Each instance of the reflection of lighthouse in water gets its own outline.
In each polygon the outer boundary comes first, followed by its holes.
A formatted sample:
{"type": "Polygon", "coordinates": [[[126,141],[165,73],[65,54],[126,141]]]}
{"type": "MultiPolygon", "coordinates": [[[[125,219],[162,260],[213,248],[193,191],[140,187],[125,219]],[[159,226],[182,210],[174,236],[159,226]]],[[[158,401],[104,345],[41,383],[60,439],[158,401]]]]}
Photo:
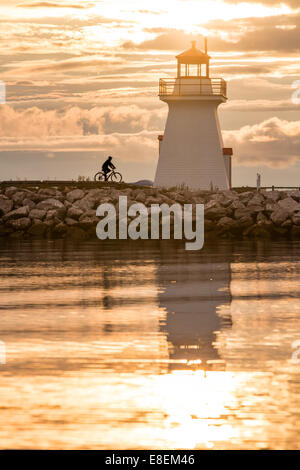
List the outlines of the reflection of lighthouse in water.
{"type": "Polygon", "coordinates": [[[230,263],[183,263],[182,261],[178,264],[170,264],[160,267],[158,273],[159,283],[162,289],[159,295],[159,304],[166,312],[166,319],[161,329],[166,332],[169,348],[170,368],[179,369],[192,366],[203,369],[218,368],[225,368],[215,344],[217,331],[231,326],[231,317],[225,314],[231,301],[230,290],[230,263]]]}

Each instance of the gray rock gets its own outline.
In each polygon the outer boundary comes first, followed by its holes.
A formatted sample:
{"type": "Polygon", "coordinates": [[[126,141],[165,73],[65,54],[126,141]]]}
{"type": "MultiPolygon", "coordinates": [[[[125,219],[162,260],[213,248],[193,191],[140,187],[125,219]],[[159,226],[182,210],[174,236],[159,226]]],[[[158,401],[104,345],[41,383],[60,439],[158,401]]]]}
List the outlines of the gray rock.
{"type": "Polygon", "coordinates": [[[115,190],[112,189],[108,191],[104,189],[93,189],[88,191],[85,197],[88,200],[92,201],[96,204],[98,204],[102,201],[103,197],[104,199],[107,195],[111,201],[119,199],[118,198],[119,193],[115,190]]]}
{"type": "Polygon", "coordinates": [[[227,199],[232,200],[239,199],[239,196],[237,192],[232,190],[226,190],[222,191],[222,193],[225,197],[227,199]]]}
{"type": "Polygon", "coordinates": [[[36,204],[31,199],[27,198],[25,198],[22,203],[22,205],[26,205],[28,206],[30,210],[34,208],[36,204]]]}
{"type": "Polygon", "coordinates": [[[245,204],[244,204],[240,201],[237,199],[238,200],[234,200],[229,207],[230,207],[230,209],[234,210],[238,209],[242,209],[245,210],[246,208],[245,204]]]}
{"type": "Polygon", "coordinates": [[[33,208],[29,213],[29,217],[32,219],[37,219],[41,220],[45,217],[46,213],[46,211],[45,210],[37,209],[33,208]]]}
{"type": "Polygon", "coordinates": [[[217,225],[221,227],[226,227],[230,228],[231,227],[236,227],[237,225],[237,221],[231,218],[227,217],[222,217],[218,222],[218,224],[217,225]]]}
{"type": "Polygon", "coordinates": [[[296,226],[300,226],[300,212],[295,213],[292,217],[292,220],[293,224],[298,225],[296,226]]]}
{"type": "Polygon", "coordinates": [[[248,203],[247,207],[247,211],[248,210],[253,214],[264,211],[264,205],[260,205],[256,204],[258,205],[248,203]]]}
{"type": "Polygon", "coordinates": [[[30,227],[31,223],[31,219],[27,217],[24,217],[13,220],[15,219],[9,221],[9,225],[16,230],[25,230],[30,227]]]}
{"type": "Polygon", "coordinates": [[[28,216],[29,212],[29,207],[27,206],[23,206],[19,208],[8,213],[4,215],[2,219],[4,222],[17,219],[20,218],[25,218],[28,216]]]}
{"type": "Polygon", "coordinates": [[[63,195],[61,191],[60,191],[56,188],[42,188],[38,191],[39,199],[41,200],[45,198],[63,199],[63,195]]]}
{"type": "Polygon", "coordinates": [[[266,213],[271,214],[273,212],[274,212],[279,209],[281,210],[280,206],[277,203],[273,202],[268,202],[270,203],[266,203],[265,208],[265,212],[268,212],[266,213]]]}
{"type": "Polygon", "coordinates": [[[249,215],[245,215],[239,218],[238,222],[241,227],[241,228],[245,228],[250,227],[253,225],[253,218],[249,215]]]}
{"type": "Polygon", "coordinates": [[[282,209],[288,213],[288,215],[292,215],[295,211],[296,212],[300,211],[300,203],[296,202],[293,198],[289,197],[279,201],[278,204],[282,209]]]}
{"type": "Polygon", "coordinates": [[[90,210],[80,216],[82,217],[79,218],[79,222],[83,224],[96,224],[98,223],[100,219],[96,216],[96,212],[94,210],[90,210]]]}
{"type": "Polygon", "coordinates": [[[247,208],[244,209],[236,209],[234,212],[234,218],[238,220],[245,217],[250,217],[252,221],[252,217],[253,211],[252,211],[247,208]]]}
{"type": "Polygon", "coordinates": [[[10,198],[19,190],[16,187],[12,186],[7,188],[6,187],[5,194],[8,198],[10,198]]]}
{"type": "Polygon", "coordinates": [[[50,209],[52,210],[48,210],[46,216],[46,220],[55,218],[56,216],[57,218],[57,210],[55,209],[50,209]]]}
{"type": "Polygon", "coordinates": [[[65,210],[64,204],[60,201],[56,199],[52,198],[48,199],[47,199],[38,203],[36,207],[38,209],[46,210],[46,211],[54,209],[61,209],[65,210]]]}
{"type": "Polygon", "coordinates": [[[78,224],[78,221],[69,217],[67,217],[64,222],[65,222],[65,224],[69,226],[73,226],[78,224]]]}
{"type": "Polygon", "coordinates": [[[294,191],[288,191],[287,194],[290,198],[291,197],[298,202],[300,202],[300,190],[292,190],[294,191]]]}
{"type": "Polygon", "coordinates": [[[279,226],[281,225],[288,219],[289,215],[286,211],[279,207],[278,209],[271,213],[271,214],[270,218],[275,225],[279,226]]]}
{"type": "Polygon", "coordinates": [[[91,199],[86,196],[83,199],[79,200],[77,200],[74,204],[76,207],[84,212],[86,212],[94,208],[96,204],[95,200],[91,199]]]}
{"type": "Polygon", "coordinates": [[[270,203],[274,202],[275,203],[280,200],[281,196],[281,195],[280,191],[262,191],[262,193],[265,197],[268,204],[269,201],[270,203]]]}
{"type": "Polygon", "coordinates": [[[66,197],[68,201],[72,203],[83,198],[85,196],[85,192],[83,190],[79,189],[76,189],[72,191],[67,193],[66,197]]]}
{"type": "Polygon", "coordinates": [[[0,198],[0,216],[7,214],[7,213],[12,211],[13,207],[13,201],[12,201],[6,197],[1,195],[0,198]]]}
{"type": "Polygon", "coordinates": [[[265,200],[263,195],[258,192],[256,192],[252,198],[248,201],[248,205],[255,206],[264,204],[265,200]]]}
{"type": "Polygon", "coordinates": [[[147,196],[143,190],[140,190],[135,193],[135,199],[139,202],[140,202],[144,203],[146,200],[147,196]]]}
{"type": "Polygon", "coordinates": [[[13,200],[15,207],[17,207],[23,205],[23,202],[26,197],[27,199],[27,192],[23,191],[18,191],[12,195],[11,199],[13,200]]]}
{"type": "Polygon", "coordinates": [[[68,210],[67,213],[67,217],[68,217],[72,219],[79,219],[79,218],[84,212],[79,208],[75,206],[71,206],[68,210]]]}
{"type": "Polygon", "coordinates": [[[68,229],[67,225],[62,222],[56,225],[51,229],[52,231],[53,236],[57,238],[63,238],[66,233],[68,229]]]}
{"type": "Polygon", "coordinates": [[[257,215],[257,224],[266,224],[271,223],[267,217],[261,212],[260,211],[257,215]]]}
{"type": "Polygon", "coordinates": [[[239,198],[243,203],[247,202],[252,198],[255,193],[254,191],[247,191],[239,194],[239,198]]]}

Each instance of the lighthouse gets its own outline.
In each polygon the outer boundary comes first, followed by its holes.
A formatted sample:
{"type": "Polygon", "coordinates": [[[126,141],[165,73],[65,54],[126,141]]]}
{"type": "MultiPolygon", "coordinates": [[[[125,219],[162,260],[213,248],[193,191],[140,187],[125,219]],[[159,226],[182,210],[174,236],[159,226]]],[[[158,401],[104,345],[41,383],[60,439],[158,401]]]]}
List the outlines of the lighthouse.
{"type": "Polygon", "coordinates": [[[169,110],[164,135],[159,135],[159,158],[154,183],[154,187],[161,187],[186,186],[193,190],[202,189],[215,189],[226,190],[231,186],[231,160],[232,150],[228,148],[224,149],[221,131],[218,116],[218,106],[227,101],[226,82],[221,78],[210,78],[210,57],[207,52],[207,41],[205,37],[205,48],[204,52],[198,49],[194,40],[191,48],[177,56],[177,77],[173,79],[160,79],[159,86],[159,98],[168,104],[169,110]]]}

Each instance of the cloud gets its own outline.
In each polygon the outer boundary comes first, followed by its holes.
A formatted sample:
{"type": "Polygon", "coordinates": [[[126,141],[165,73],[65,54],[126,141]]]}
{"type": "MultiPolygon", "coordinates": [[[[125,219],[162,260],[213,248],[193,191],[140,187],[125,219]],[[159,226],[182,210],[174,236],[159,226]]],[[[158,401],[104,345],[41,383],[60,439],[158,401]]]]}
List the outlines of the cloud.
{"type": "MultiPolygon", "coordinates": [[[[230,21],[220,20],[214,20],[202,25],[209,31],[209,50],[222,52],[271,51],[275,51],[277,55],[279,52],[294,53],[300,50],[300,16],[297,12],[296,14],[282,15],[259,18],[254,17],[231,19],[230,21]]],[[[162,50],[179,51],[190,46],[191,40],[196,40],[200,47],[203,43],[203,36],[200,34],[188,34],[182,30],[178,30],[171,28],[155,28],[151,29],[147,28],[146,31],[158,34],[153,38],[137,43],[130,41],[125,41],[122,45],[124,49],[131,50],[162,50]]]]}
{"type": "Polygon", "coordinates": [[[88,109],[83,109],[77,106],[68,107],[62,110],[44,110],[36,107],[14,110],[11,106],[4,105],[0,107],[0,138],[1,136],[0,149],[2,149],[3,138],[15,139],[15,143],[19,139],[29,138],[39,140],[52,137],[77,136],[82,136],[118,133],[131,133],[133,134],[144,131],[154,131],[158,132],[163,126],[167,109],[161,107],[150,110],[133,105],[126,105],[115,107],[111,106],[95,107],[88,109]]]}
{"type": "Polygon", "coordinates": [[[44,152],[47,159],[53,160],[57,152],[102,152],[115,155],[123,162],[153,162],[157,155],[157,133],[144,131],[136,134],[118,134],[102,135],[80,136],[69,136],[49,137],[44,139],[30,138],[21,138],[23,139],[9,138],[1,139],[0,163],[5,163],[1,160],[6,152],[20,152],[27,153],[44,152]]]}
{"type": "Polygon", "coordinates": [[[22,62],[19,67],[12,68],[2,75],[12,75],[14,74],[23,75],[42,72],[46,73],[59,72],[63,72],[75,70],[96,69],[102,67],[111,68],[117,65],[121,65],[123,62],[120,60],[109,59],[109,60],[94,58],[79,58],[71,59],[58,61],[54,62],[48,61],[44,64],[23,65],[22,62]]]}
{"type": "Polygon", "coordinates": [[[22,3],[17,5],[18,7],[25,8],[62,8],[81,9],[85,9],[94,6],[94,4],[92,3],[87,3],[83,4],[77,3],[70,3],[62,2],[58,3],[54,2],[38,2],[34,3],[22,3]]]}
{"type": "MultiPolygon", "coordinates": [[[[271,7],[279,6],[283,4],[295,9],[299,9],[300,8],[299,4],[299,0],[245,0],[245,3],[263,4],[264,5],[271,7]]],[[[232,4],[236,4],[243,3],[239,0],[223,0],[225,4],[226,3],[232,4]]]]}
{"type": "Polygon", "coordinates": [[[263,165],[273,168],[283,168],[300,162],[300,121],[289,122],[275,117],[251,126],[245,126],[238,130],[224,132],[224,141],[226,146],[233,147],[234,153],[234,165],[252,166],[263,165]]]}

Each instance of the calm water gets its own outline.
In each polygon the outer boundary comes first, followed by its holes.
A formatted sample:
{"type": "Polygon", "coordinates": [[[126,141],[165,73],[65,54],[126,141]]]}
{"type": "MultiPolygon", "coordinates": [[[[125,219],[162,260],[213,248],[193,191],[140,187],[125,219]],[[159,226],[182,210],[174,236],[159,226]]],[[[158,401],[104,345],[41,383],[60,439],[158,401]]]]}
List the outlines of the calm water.
{"type": "Polygon", "coordinates": [[[6,349],[6,364],[0,364],[0,448],[11,448],[186,449],[240,449],[245,448],[300,449],[300,365],[292,362],[293,342],[300,339],[300,244],[270,243],[264,244],[244,243],[207,246],[200,252],[186,252],[183,246],[171,243],[133,242],[107,244],[93,243],[80,245],[48,241],[2,244],[0,250],[0,354],[6,349]]]}

